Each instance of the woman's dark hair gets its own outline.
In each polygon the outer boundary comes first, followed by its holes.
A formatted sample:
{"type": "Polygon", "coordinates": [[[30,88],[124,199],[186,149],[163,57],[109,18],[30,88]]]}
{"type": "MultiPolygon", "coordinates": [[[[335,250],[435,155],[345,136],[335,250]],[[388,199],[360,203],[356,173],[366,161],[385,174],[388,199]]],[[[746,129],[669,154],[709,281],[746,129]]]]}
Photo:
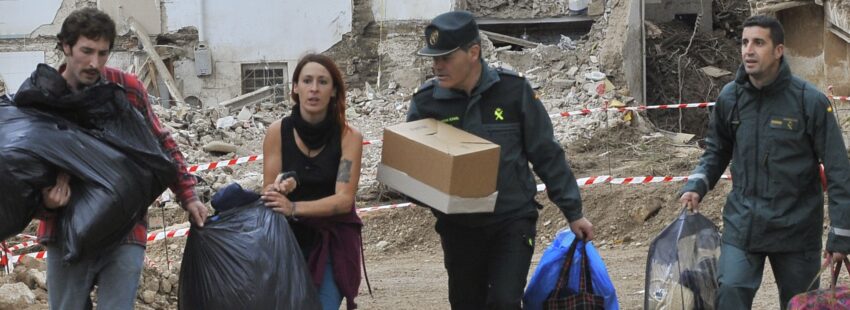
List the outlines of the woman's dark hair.
{"type": "MultiPolygon", "coordinates": [[[[336,93],[330,98],[329,108],[333,104],[333,109],[328,108],[328,111],[335,111],[336,115],[332,116],[343,134],[349,129],[347,123],[345,114],[346,106],[346,90],[342,75],[338,67],[330,57],[320,54],[310,53],[301,58],[295,68],[292,79],[293,83],[293,87],[298,83],[300,74],[304,66],[309,63],[314,62],[323,66],[331,75],[333,85],[336,89],[336,93]]],[[[293,91],[291,97],[295,103],[299,103],[299,95],[293,91]]]]}
{"type": "Polygon", "coordinates": [[[84,8],[73,12],[64,20],[60,31],[57,35],[58,42],[56,48],[63,51],[63,45],[67,44],[72,48],[76,43],[81,35],[89,39],[94,40],[107,39],[110,43],[109,48],[112,50],[116,36],[116,23],[104,12],[94,8],[84,8]]]}

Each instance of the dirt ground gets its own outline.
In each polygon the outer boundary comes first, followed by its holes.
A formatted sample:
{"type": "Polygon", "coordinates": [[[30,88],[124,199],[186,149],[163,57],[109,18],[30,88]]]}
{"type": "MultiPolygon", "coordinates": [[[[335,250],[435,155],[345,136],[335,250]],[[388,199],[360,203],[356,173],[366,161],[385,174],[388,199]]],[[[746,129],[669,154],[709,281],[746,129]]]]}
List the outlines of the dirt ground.
{"type": "MultiPolygon", "coordinates": [[[[367,272],[372,289],[371,297],[364,279],[357,301],[361,309],[449,309],[446,277],[439,240],[433,229],[434,217],[426,207],[412,207],[377,211],[360,214],[365,224],[363,232],[367,272]]],[[[617,293],[622,309],[641,309],[643,305],[644,277],[648,247],[653,238],[677,216],[681,209],[677,201],[682,182],[626,185],[594,185],[581,188],[585,215],[594,224],[596,235],[594,244],[602,255],[617,293]],[[655,208],[659,209],[645,220],[637,216],[655,208]]],[[[694,141],[687,144],[675,142],[663,134],[645,134],[631,127],[620,125],[598,130],[565,146],[570,163],[577,178],[590,176],[611,175],[617,177],[642,176],[685,176],[693,168],[702,152],[694,141]]],[[[185,237],[149,243],[147,266],[141,289],[155,291],[162,286],[158,278],[176,277],[185,237]]],[[[559,230],[567,226],[560,211],[550,203],[543,192],[536,199],[544,204],[538,223],[537,247],[528,276],[532,275],[541,255],[559,230]]],[[[703,201],[701,213],[720,226],[721,207],[732,184],[723,179],[703,201]]],[[[753,309],[778,309],[778,297],[775,283],[768,267],[765,273],[762,288],[757,295],[753,309]]],[[[137,301],[137,309],[171,308],[176,305],[176,289],[170,290],[168,294],[158,293],[154,300],[164,307],[152,307],[137,301]]],[[[185,213],[175,208],[165,209],[168,230],[180,228],[172,225],[186,222],[185,213]]],[[[162,210],[151,210],[151,229],[160,230],[162,210]]],[[[380,201],[360,201],[362,207],[389,204],[392,200],[385,199],[380,201]]]]}
{"type": "MultiPolygon", "coordinates": [[[[364,279],[357,301],[361,309],[448,309],[447,276],[443,267],[442,251],[437,234],[433,230],[434,218],[428,208],[414,206],[403,208],[361,213],[364,224],[363,236],[368,278],[372,288],[371,297],[364,279]]],[[[683,183],[656,183],[627,185],[598,185],[582,187],[585,216],[594,223],[596,235],[594,242],[605,262],[619,299],[621,309],[639,309],[643,307],[644,278],[648,247],[654,237],[679,215],[678,192],[683,183]],[[643,210],[661,207],[645,221],[636,217],[643,210]]],[[[695,143],[683,144],[657,134],[643,134],[631,127],[615,126],[595,133],[566,145],[567,154],[576,177],[607,175],[619,177],[651,175],[656,176],[685,176],[693,168],[702,152],[695,143]]],[[[544,204],[538,223],[537,247],[528,276],[532,275],[541,255],[559,230],[566,227],[566,221],[560,211],[550,203],[544,193],[539,193],[536,199],[544,204]]],[[[148,249],[150,267],[167,270],[166,258],[170,257],[172,272],[177,269],[185,238],[179,238],[172,241],[152,243],[148,249]]],[[[717,224],[721,225],[721,209],[732,184],[723,179],[704,200],[700,212],[717,224]]],[[[753,309],[778,309],[778,295],[771,271],[766,267],[762,287],[756,297],[753,309]]],[[[378,201],[359,201],[362,206],[386,205],[397,201],[385,199],[378,201]]],[[[179,217],[184,214],[174,209],[175,223],[184,222],[179,217]]],[[[152,226],[158,226],[155,220],[158,216],[151,214],[152,226]]],[[[399,197],[384,192],[383,197],[399,197]]]]}
{"type": "MultiPolygon", "coordinates": [[[[365,251],[368,275],[374,295],[370,297],[364,280],[358,301],[362,309],[448,309],[447,277],[442,264],[442,252],[437,234],[433,230],[434,218],[425,207],[411,207],[363,214],[365,251]]],[[[653,238],[677,216],[680,210],[677,200],[682,183],[660,183],[629,185],[594,185],[582,189],[585,214],[594,224],[597,234],[594,243],[605,261],[622,309],[641,309],[643,305],[644,277],[648,247],[653,238]],[[660,210],[646,221],[635,220],[632,215],[646,206],[661,206],[660,210]]],[[[697,162],[701,151],[696,145],[678,145],[663,137],[649,139],[628,128],[613,128],[567,146],[569,159],[577,177],[597,175],[638,176],[649,174],[679,176],[687,174],[697,162]]],[[[566,220],[541,192],[536,198],[545,205],[538,222],[537,246],[529,275],[529,279],[541,255],[559,230],[566,227],[566,220]]],[[[721,222],[721,207],[732,184],[722,179],[716,189],[706,197],[702,205],[702,213],[717,224],[721,222]]],[[[753,309],[778,309],[778,295],[775,283],[768,267],[765,273],[762,288],[757,295],[753,309]]]]}
{"type": "MultiPolygon", "coordinates": [[[[439,238],[433,229],[434,217],[426,207],[412,207],[361,213],[364,224],[363,237],[368,279],[372,289],[371,297],[364,279],[357,302],[362,309],[449,309],[446,275],[439,238]]],[[[556,130],[567,151],[567,157],[577,178],[607,175],[615,177],[660,176],[686,176],[697,163],[701,152],[696,141],[674,140],[665,130],[690,132],[701,136],[708,118],[706,110],[692,109],[679,116],[679,111],[642,111],[642,117],[650,117],[660,130],[649,130],[626,126],[624,122],[589,121],[593,115],[577,119],[555,119],[556,130]],[[585,125],[567,128],[564,123],[575,121],[585,125]]],[[[619,299],[621,309],[643,309],[644,276],[649,245],[653,238],[679,215],[678,192],[683,183],[656,183],[629,185],[595,185],[582,188],[585,215],[595,225],[595,244],[605,262],[619,299]]],[[[677,23],[658,25],[661,35],[650,41],[647,60],[650,92],[648,102],[661,103],[711,101],[730,76],[712,80],[697,71],[704,66],[711,65],[734,72],[738,62],[736,39],[728,34],[740,33],[734,19],[743,14],[732,14],[723,29],[694,37],[694,48],[674,67],[690,40],[689,28],[677,23]],[[681,81],[677,72],[685,73],[681,81]],[[710,59],[699,55],[714,55],[710,59]]],[[[177,275],[186,237],[149,243],[137,309],[176,309],[176,286],[167,283],[177,275]],[[143,302],[145,295],[152,295],[151,300],[143,302]]],[[[351,75],[351,86],[375,81],[368,73],[376,71],[377,57],[373,51],[380,38],[366,1],[354,0],[358,22],[353,27],[355,31],[330,52],[351,75]],[[362,45],[371,47],[357,52],[362,45]]],[[[378,139],[384,126],[402,121],[404,114],[403,103],[409,101],[409,96],[402,95],[382,97],[373,104],[368,94],[352,96],[351,110],[362,114],[351,122],[362,131],[367,139],[378,139]]],[[[380,153],[380,147],[364,148],[364,162],[357,206],[368,207],[398,202],[398,195],[381,191],[381,185],[372,178],[380,153]]],[[[528,276],[532,275],[542,254],[557,232],[568,225],[561,212],[541,193],[536,197],[544,206],[538,221],[537,247],[528,276]]],[[[206,201],[216,187],[232,182],[261,178],[261,165],[256,163],[200,173],[207,184],[201,194],[206,201]]],[[[497,54],[521,71],[533,70],[541,53],[556,51],[563,71],[575,64],[585,70],[578,56],[592,53],[564,51],[551,48],[535,54],[504,52],[497,54]],[[520,60],[528,61],[528,69],[520,60]]],[[[150,230],[182,228],[174,225],[187,222],[185,213],[172,203],[164,209],[150,209],[150,230]]],[[[732,184],[722,179],[702,203],[702,214],[721,226],[721,209],[732,184]]],[[[752,309],[778,309],[778,292],[768,266],[752,309]]],[[[246,155],[261,152],[260,134],[252,140],[226,132],[214,138],[230,141],[240,141],[246,155]]],[[[488,10],[514,14],[502,4],[517,1],[487,0],[488,10]]],[[[715,1],[724,12],[746,4],[734,1],[715,1]]],[[[46,296],[42,296],[33,309],[46,308],[46,296]]],[[[268,119],[276,119],[284,110],[275,107],[268,119]]],[[[544,102],[563,101],[556,92],[544,102]]],[[[199,162],[207,162],[208,157],[194,155],[190,157],[199,162]]],[[[603,63],[616,59],[604,54],[599,57],[603,63]]],[[[557,106],[558,109],[570,110],[578,106],[557,106]]],[[[528,3],[554,3],[558,1],[541,0],[528,3]]],[[[391,47],[384,47],[384,53],[394,54],[391,47]]],[[[409,67],[410,63],[399,61],[399,67],[409,67]]],[[[545,14],[546,7],[535,9],[545,14]]],[[[26,231],[33,234],[34,224],[26,231]]],[[[164,117],[173,121],[180,117],[164,117]]]]}
{"type": "MultiPolygon", "coordinates": [[[[427,209],[419,207],[404,208],[364,216],[367,270],[373,291],[370,297],[364,280],[357,300],[362,309],[448,309],[447,277],[442,264],[442,252],[437,234],[433,230],[433,217],[427,209]],[[386,239],[397,237],[395,245],[380,249],[375,245],[381,242],[373,238],[380,234],[386,239]]],[[[654,236],[675,217],[679,210],[672,201],[681,184],[661,185],[625,185],[621,188],[612,188],[600,186],[584,189],[582,193],[588,213],[588,218],[596,225],[598,236],[594,242],[605,262],[611,279],[616,289],[621,309],[643,309],[644,275],[649,244],[654,236]],[[664,206],[657,216],[646,223],[633,225],[631,219],[618,219],[619,210],[637,207],[646,203],[652,203],[659,199],[664,199],[664,206]]],[[[552,204],[547,204],[538,223],[538,243],[529,273],[530,278],[542,254],[558,230],[564,227],[561,215],[552,204]]],[[[761,289],[757,295],[752,309],[778,309],[778,297],[775,282],[768,266],[761,289]]],[[[703,212],[716,221],[723,198],[720,193],[730,190],[729,184],[723,184],[716,189],[716,193],[709,196],[703,212]]],[[[537,199],[545,199],[541,193],[537,199]]]]}

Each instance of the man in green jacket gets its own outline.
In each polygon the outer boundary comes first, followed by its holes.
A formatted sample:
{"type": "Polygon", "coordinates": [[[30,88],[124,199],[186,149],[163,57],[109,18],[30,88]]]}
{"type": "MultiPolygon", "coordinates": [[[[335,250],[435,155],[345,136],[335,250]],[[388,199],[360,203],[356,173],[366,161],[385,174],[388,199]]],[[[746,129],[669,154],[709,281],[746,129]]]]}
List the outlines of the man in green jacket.
{"type": "Polygon", "coordinates": [[[407,120],[412,121],[427,118],[433,118],[499,144],[501,148],[497,185],[498,195],[494,212],[481,214],[444,214],[438,211],[433,212],[437,218],[435,229],[440,236],[444,254],[444,262],[449,278],[449,298],[452,309],[519,309],[534,247],[539,204],[535,200],[536,186],[529,162],[546,185],[549,198],[561,209],[577,237],[589,241],[593,236],[592,224],[583,216],[580,193],[561,146],[555,139],[550,118],[528,82],[522,75],[510,71],[492,68],[482,59],[479,32],[472,14],[461,10],[438,15],[425,30],[426,47],[419,50],[418,55],[433,57],[434,79],[426,81],[413,97],[407,120]]]}
{"type": "Polygon", "coordinates": [[[828,183],[829,211],[831,222],[826,248],[836,262],[843,259],[850,249],[850,164],[840,128],[828,99],[811,84],[792,75],[788,63],[783,57],[784,30],[774,17],[754,16],[744,21],[741,45],[742,64],[734,81],[724,87],[712,112],[705,152],[684,189],[680,201],[693,211],[698,211],[700,200],[716,183],[732,160],[733,187],[723,210],[724,231],[719,264],[719,289],[717,309],[749,309],[761,282],[765,258],[769,258],[779,290],[780,304],[783,310],[794,295],[805,291],[818,274],[824,222],[824,200],[822,184],[819,178],[819,164],[823,164],[828,183]]]}

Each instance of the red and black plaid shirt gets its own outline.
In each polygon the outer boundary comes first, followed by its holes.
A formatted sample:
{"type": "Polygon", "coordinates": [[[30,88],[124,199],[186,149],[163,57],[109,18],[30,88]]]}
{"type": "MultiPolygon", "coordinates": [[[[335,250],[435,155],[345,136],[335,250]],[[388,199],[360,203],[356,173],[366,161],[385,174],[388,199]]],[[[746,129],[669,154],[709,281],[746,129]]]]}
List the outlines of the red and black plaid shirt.
{"type": "MultiPolygon", "coordinates": [[[[109,82],[122,85],[127,92],[128,99],[132,106],[138,110],[149,122],[151,130],[177,165],[179,176],[177,181],[169,186],[183,205],[198,199],[194,191],[195,179],[192,175],[188,173],[183,155],[178,148],[169,131],[163,128],[158,118],[153,111],[147,99],[147,93],[143,86],[136,76],[113,68],[105,67],[102,73],[102,78],[109,82]]],[[[56,224],[58,213],[48,211],[39,214],[40,222],[37,234],[39,244],[47,244],[56,241],[56,224]]],[[[137,244],[145,247],[147,236],[147,215],[139,220],[123,243],[137,244]]],[[[65,65],[61,65],[59,72],[65,71],[65,65]]]]}

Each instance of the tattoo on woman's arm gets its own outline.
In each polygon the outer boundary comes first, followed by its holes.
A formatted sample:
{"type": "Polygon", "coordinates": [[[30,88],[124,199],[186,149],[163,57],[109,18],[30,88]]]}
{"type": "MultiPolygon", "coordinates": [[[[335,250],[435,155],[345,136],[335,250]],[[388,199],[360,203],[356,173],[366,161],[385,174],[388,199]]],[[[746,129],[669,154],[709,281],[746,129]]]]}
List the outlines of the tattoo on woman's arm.
{"type": "Polygon", "coordinates": [[[346,159],[342,159],[340,162],[339,167],[337,178],[337,182],[347,183],[350,182],[351,172],[352,161],[346,159]]]}

